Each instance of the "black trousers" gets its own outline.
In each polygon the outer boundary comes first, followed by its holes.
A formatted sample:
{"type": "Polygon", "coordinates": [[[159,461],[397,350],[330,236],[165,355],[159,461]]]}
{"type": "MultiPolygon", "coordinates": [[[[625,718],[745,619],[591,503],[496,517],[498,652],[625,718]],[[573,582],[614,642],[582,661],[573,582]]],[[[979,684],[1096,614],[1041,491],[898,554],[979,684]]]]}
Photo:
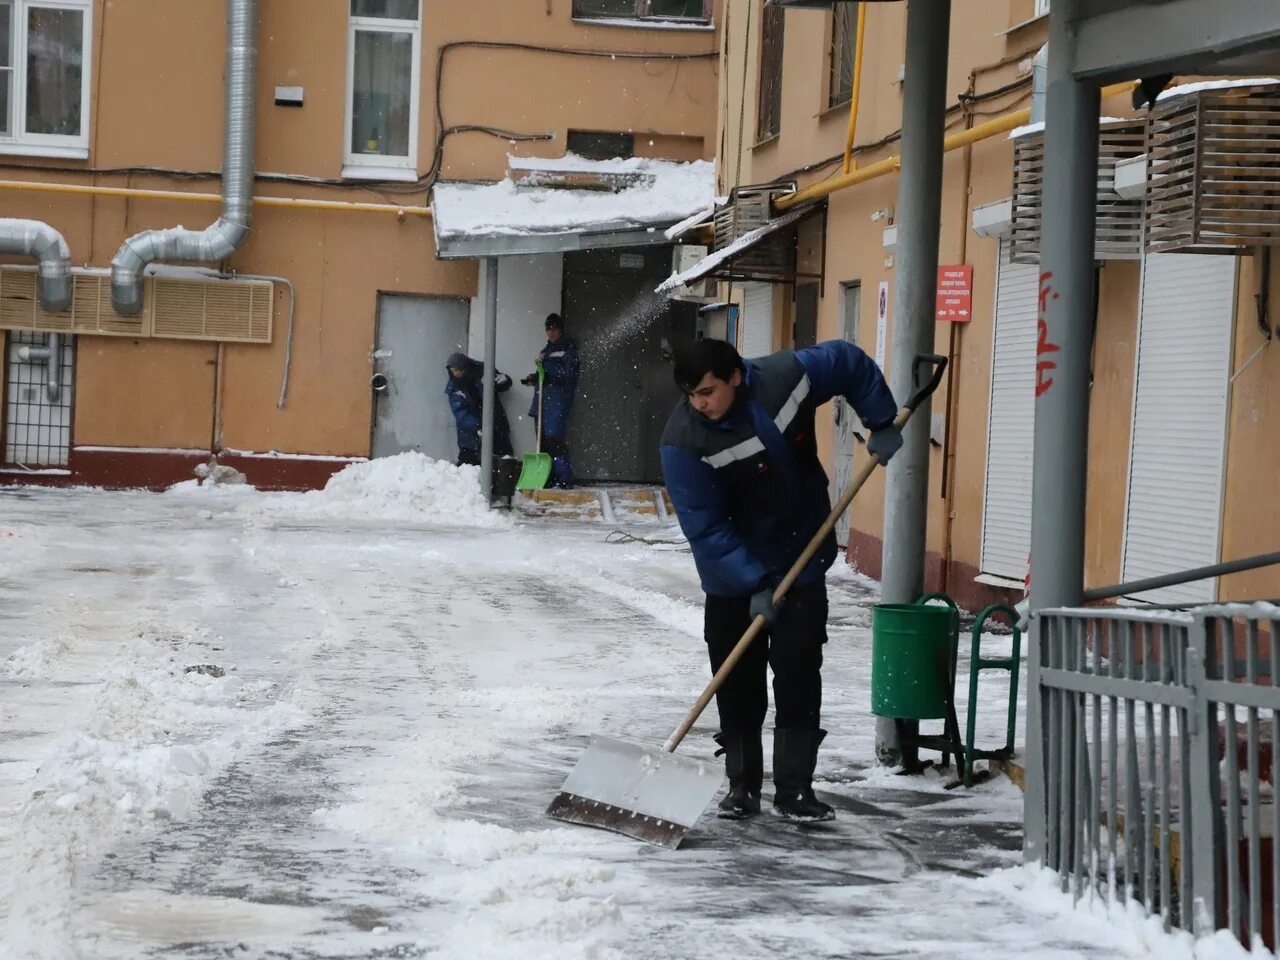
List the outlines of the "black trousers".
{"type": "Polygon", "coordinates": [[[459,448],[458,457],[456,461],[456,466],[468,465],[479,466],[481,462],[481,451],[478,449],[465,449],[459,448]]]}
{"type": "MultiPolygon", "coordinates": [[[[717,693],[716,699],[722,731],[749,733],[762,728],[768,707],[767,666],[774,672],[775,726],[780,729],[812,730],[819,728],[822,692],[820,671],[823,660],[822,648],[827,639],[828,604],[825,581],[791,588],[774,625],[758,635],[717,693]]],[[[718,670],[749,625],[749,598],[706,596],[704,633],[713,672],[718,670]]]]}

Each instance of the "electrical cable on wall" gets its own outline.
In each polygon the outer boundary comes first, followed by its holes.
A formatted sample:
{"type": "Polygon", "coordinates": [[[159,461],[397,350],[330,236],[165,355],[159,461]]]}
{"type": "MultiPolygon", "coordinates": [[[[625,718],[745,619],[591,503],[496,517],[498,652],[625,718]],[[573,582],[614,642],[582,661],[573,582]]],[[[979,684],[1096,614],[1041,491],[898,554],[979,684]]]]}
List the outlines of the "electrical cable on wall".
{"type": "MultiPolygon", "coordinates": [[[[464,47],[484,49],[516,50],[574,57],[586,57],[614,60],[668,61],[675,62],[719,58],[716,51],[683,54],[565,48],[514,42],[466,40],[447,43],[439,47],[436,67],[435,94],[437,129],[432,166],[426,174],[413,181],[330,178],[285,173],[255,172],[254,181],[366,190],[376,195],[397,194],[420,194],[429,192],[439,178],[445,142],[449,136],[462,133],[479,133],[499,139],[518,142],[546,141],[555,139],[554,133],[519,132],[482,124],[465,124],[445,125],[442,106],[445,57],[449,51],[464,47]]],[[[221,180],[222,171],[169,168],[157,166],[81,167],[5,162],[0,162],[0,169],[83,175],[156,175],[184,181],[221,180]]]]}
{"type": "MultiPolygon", "coordinates": [[[[493,50],[513,50],[573,57],[636,61],[663,61],[678,62],[718,58],[718,51],[682,54],[627,51],[612,51],[554,47],[544,45],[502,41],[463,40],[443,44],[438,49],[436,65],[434,95],[437,131],[431,166],[425,176],[419,179],[420,189],[430,189],[439,180],[443,165],[445,142],[450,132],[460,132],[446,126],[443,111],[444,89],[444,69],[447,55],[454,50],[462,48],[493,50]]],[[[545,139],[551,138],[544,135],[533,135],[545,139]]]]}

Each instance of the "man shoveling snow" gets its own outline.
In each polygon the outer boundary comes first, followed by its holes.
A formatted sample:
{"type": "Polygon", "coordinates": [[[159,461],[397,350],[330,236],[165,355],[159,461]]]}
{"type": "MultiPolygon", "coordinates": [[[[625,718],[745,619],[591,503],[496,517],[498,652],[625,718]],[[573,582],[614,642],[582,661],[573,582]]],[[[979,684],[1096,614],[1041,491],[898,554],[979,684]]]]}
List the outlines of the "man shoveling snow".
{"type": "Polygon", "coordinates": [[[902,445],[894,398],[874,361],[852,343],[831,341],[798,351],[786,350],[745,362],[728,342],[703,339],[676,351],[675,381],[685,396],[673,412],[663,435],[661,452],[666,485],[692,550],[706,598],[704,632],[713,672],[717,671],[753,620],[763,614],[769,634],[752,645],[716,695],[729,791],[718,807],[721,818],[742,819],[759,813],[763,774],[762,726],[767,709],[766,665],[773,668],[776,718],[773,759],[776,814],[793,821],[833,820],[833,809],[815,797],[811,783],[824,730],[820,729],[822,645],[826,642],[827,598],[825,576],[837,553],[834,534],[829,534],[782,604],[774,605],[772,592],[821,526],[830,510],[828,479],[819,461],[814,428],[817,406],[843,395],[871,431],[866,447],[885,464],[902,445]]]}

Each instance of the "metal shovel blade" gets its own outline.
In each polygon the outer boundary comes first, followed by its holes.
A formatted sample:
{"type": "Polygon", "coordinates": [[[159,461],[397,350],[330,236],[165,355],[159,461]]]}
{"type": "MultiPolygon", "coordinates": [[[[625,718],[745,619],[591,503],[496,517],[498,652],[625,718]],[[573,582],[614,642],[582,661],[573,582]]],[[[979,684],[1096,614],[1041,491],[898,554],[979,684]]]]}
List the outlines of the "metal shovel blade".
{"type": "Polygon", "coordinates": [[[662,749],[640,747],[607,737],[594,736],[586,753],[566,779],[561,792],[547,808],[547,815],[567,822],[600,828],[673,849],[677,847],[718,791],[723,779],[723,768],[718,764],[680,756],[662,749]]]}

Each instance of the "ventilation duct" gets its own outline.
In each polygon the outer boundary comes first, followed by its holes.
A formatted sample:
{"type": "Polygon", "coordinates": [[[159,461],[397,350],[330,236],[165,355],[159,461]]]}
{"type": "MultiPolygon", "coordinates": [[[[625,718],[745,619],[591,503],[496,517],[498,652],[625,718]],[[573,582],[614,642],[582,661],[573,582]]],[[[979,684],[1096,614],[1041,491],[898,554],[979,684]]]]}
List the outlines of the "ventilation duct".
{"type": "Polygon", "coordinates": [[[1044,123],[1046,118],[1047,89],[1048,45],[1044,44],[1038,51],[1032,61],[1033,82],[1032,87],[1032,99],[1030,111],[1030,123],[1044,123]]]}
{"type": "Polygon", "coordinates": [[[71,304],[73,291],[69,247],[60,233],[44,222],[31,220],[5,219],[0,221],[0,253],[27,256],[38,260],[36,292],[40,306],[50,313],[61,313],[71,304]]]}
{"type": "Polygon", "coordinates": [[[180,227],[144,232],[128,238],[112,260],[111,299],[116,313],[135,316],[142,308],[143,271],[147,264],[161,260],[218,263],[234,252],[244,241],[250,229],[253,177],[255,87],[257,63],[257,0],[228,0],[222,215],[208,228],[197,232],[180,227]]]}

